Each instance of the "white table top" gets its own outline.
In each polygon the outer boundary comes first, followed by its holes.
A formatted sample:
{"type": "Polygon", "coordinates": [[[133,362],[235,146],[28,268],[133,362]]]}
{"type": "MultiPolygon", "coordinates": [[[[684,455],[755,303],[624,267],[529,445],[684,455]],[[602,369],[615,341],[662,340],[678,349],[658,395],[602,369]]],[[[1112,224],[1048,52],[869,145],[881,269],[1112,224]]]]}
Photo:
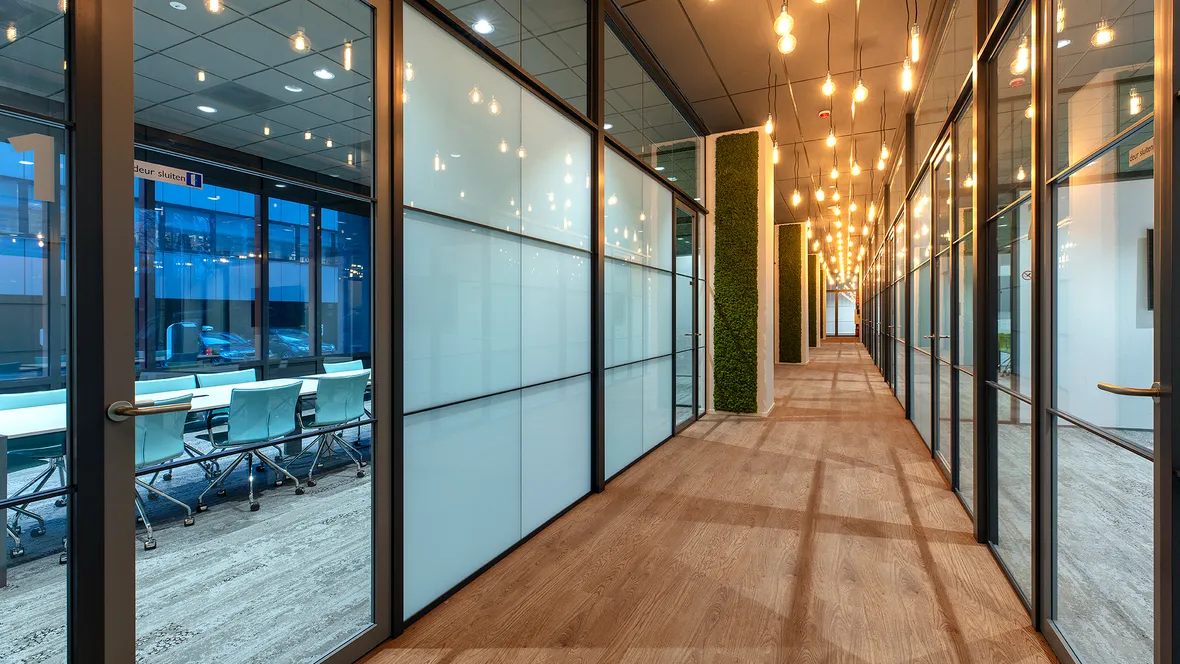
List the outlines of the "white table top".
{"type": "MultiPolygon", "coordinates": [[[[221,409],[229,406],[233,390],[272,387],[301,383],[300,397],[313,396],[318,390],[318,379],[326,374],[318,374],[303,378],[289,378],[250,382],[211,387],[199,387],[195,389],[163,392],[137,395],[134,400],[138,403],[163,400],[193,394],[192,411],[205,411],[221,409]]],[[[10,439],[42,434],[65,432],[67,416],[65,403],[0,411],[0,434],[10,439]]],[[[334,376],[355,375],[367,370],[327,374],[334,376]]]]}

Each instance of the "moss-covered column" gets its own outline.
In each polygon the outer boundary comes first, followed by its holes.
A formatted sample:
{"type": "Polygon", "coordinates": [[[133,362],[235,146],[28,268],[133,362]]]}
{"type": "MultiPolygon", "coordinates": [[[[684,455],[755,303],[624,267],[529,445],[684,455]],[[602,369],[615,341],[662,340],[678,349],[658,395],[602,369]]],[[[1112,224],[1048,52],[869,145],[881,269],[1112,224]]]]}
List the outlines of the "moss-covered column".
{"type": "Polygon", "coordinates": [[[716,140],[715,159],[715,192],[713,222],[715,227],[713,284],[714,288],[713,333],[714,362],[713,371],[714,406],[719,411],[757,413],[758,371],[758,313],[759,304],[758,273],[759,215],[759,135],[756,131],[719,136],[716,140]]]}
{"type": "Polygon", "coordinates": [[[808,315],[809,319],[808,336],[809,347],[817,347],[819,342],[820,327],[819,294],[819,265],[818,256],[810,253],[807,258],[808,296],[808,315]]]}
{"type": "Polygon", "coordinates": [[[807,361],[807,327],[809,323],[808,302],[806,297],[808,280],[806,272],[807,263],[805,229],[802,223],[778,226],[778,306],[779,334],[778,361],[789,363],[802,363],[807,361]]]}

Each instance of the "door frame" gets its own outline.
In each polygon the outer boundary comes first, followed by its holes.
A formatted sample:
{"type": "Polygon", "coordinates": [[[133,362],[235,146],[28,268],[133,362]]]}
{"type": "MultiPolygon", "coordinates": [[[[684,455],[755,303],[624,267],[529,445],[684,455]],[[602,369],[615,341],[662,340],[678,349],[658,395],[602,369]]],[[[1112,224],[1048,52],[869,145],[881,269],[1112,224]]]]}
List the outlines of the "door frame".
{"type": "Polygon", "coordinates": [[[704,350],[705,331],[699,329],[700,299],[699,288],[705,277],[699,273],[702,263],[698,258],[704,255],[703,230],[703,216],[696,211],[682,192],[675,191],[673,195],[673,210],[672,237],[673,255],[672,304],[673,308],[672,317],[673,378],[672,397],[673,435],[678,434],[696,422],[704,413],[699,402],[699,385],[703,377],[698,375],[700,355],[704,350]],[[678,356],[682,351],[676,351],[676,344],[680,334],[676,323],[678,300],[679,278],[686,276],[679,272],[675,263],[677,256],[676,251],[678,215],[682,212],[692,215],[692,273],[691,277],[692,327],[692,362],[691,416],[682,422],[677,420],[677,409],[684,405],[678,403],[677,393],[678,371],[678,356]]]}

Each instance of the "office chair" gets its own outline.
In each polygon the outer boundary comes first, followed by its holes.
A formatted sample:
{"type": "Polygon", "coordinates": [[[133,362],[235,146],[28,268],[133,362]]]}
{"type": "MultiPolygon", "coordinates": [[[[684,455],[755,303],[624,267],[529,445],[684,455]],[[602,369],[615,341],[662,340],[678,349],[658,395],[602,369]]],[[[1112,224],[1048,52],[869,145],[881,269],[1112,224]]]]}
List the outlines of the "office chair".
{"type": "MultiPolygon", "coordinates": [[[[136,396],[155,393],[178,391],[193,391],[197,389],[197,377],[192,374],[167,376],[169,377],[135,380],[135,392],[136,396]]],[[[209,427],[205,414],[191,411],[186,415],[184,433],[195,433],[207,431],[209,427]]],[[[212,479],[220,471],[219,464],[215,461],[197,461],[203,470],[207,479],[212,479]]],[[[203,456],[203,452],[186,441],[185,446],[186,453],[192,458],[198,458],[203,456]]],[[[170,471],[163,474],[163,479],[171,482],[172,476],[170,471]]],[[[156,478],[155,474],[149,482],[154,485],[156,478]]]]}
{"type": "MultiPolygon", "coordinates": [[[[7,454],[8,474],[39,467],[44,463],[44,468],[9,497],[15,498],[41,491],[52,477],[57,474],[61,486],[65,488],[65,431],[8,439],[7,454]]],[[[6,410],[47,405],[64,404],[66,400],[66,389],[8,394],[0,394],[0,410],[6,410]]],[[[14,547],[10,552],[11,557],[23,556],[24,550],[19,538],[23,530],[19,523],[22,516],[35,521],[37,525],[30,529],[29,534],[35,538],[45,534],[45,522],[43,517],[28,509],[30,501],[8,508],[15,512],[6,527],[6,533],[14,540],[14,547]]],[[[55,500],[55,506],[61,507],[65,505],[65,497],[55,500]]]]}
{"type": "Polygon", "coordinates": [[[324,373],[329,374],[353,371],[359,371],[364,369],[362,360],[352,360],[351,361],[329,362],[325,361],[323,366],[324,368],[324,373]]]}
{"type": "MultiPolygon", "coordinates": [[[[187,412],[179,411],[138,417],[135,421],[135,461],[136,471],[173,460],[187,453],[184,435],[187,412]]],[[[136,476],[134,485],[147,491],[150,496],[157,495],[185,509],[184,527],[191,526],[194,522],[191,509],[184,503],[158,488],[136,476]]],[[[137,489],[135,495],[135,506],[148,534],[144,543],[144,550],[154,550],[157,545],[147,511],[137,489]]],[[[191,404],[192,394],[156,401],[155,405],[191,404]]]]}
{"type": "Polygon", "coordinates": [[[288,385],[260,388],[236,388],[232,390],[225,434],[211,435],[210,439],[214,450],[244,448],[233,461],[199,496],[197,506],[199,513],[208,510],[202,499],[213,487],[218,487],[217,496],[227,495],[224,485],[225,478],[245,459],[250,470],[249,495],[251,512],[261,508],[254,495],[254,471],[253,458],[256,454],[262,466],[272,468],[276,474],[275,486],[283,486],[283,475],[294,481],[296,495],[304,494],[304,490],[297,478],[253,445],[289,435],[297,430],[296,410],[302,383],[295,381],[288,385]]]}
{"type": "MultiPolygon", "coordinates": [[[[364,408],[366,391],[370,372],[365,371],[354,374],[319,378],[314,415],[303,422],[305,427],[328,428],[363,419],[367,413],[364,408]]],[[[356,477],[364,477],[364,463],[359,454],[348,445],[336,430],[319,434],[314,440],[286,464],[287,468],[310,451],[313,445],[317,449],[308,473],[307,486],[315,486],[313,475],[316,468],[321,465],[321,457],[332,454],[333,445],[342,450],[356,466],[356,477]]]]}

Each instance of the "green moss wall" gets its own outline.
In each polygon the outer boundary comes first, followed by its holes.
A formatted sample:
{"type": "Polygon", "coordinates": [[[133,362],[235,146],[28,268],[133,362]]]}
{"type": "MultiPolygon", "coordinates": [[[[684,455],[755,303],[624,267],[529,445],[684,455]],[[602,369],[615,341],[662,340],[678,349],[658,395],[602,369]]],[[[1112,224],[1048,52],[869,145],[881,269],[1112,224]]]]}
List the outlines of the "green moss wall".
{"type": "Polygon", "coordinates": [[[717,139],[715,153],[716,167],[714,205],[715,240],[714,253],[714,406],[721,411],[752,413],[757,411],[758,357],[757,329],[758,307],[758,135],[757,131],[722,136],[717,139]]]}
{"type": "Polygon", "coordinates": [[[805,323],[803,316],[804,295],[800,286],[804,281],[805,260],[804,256],[805,228],[800,224],[778,226],[778,273],[779,362],[798,363],[803,362],[803,349],[801,341],[805,323]]]}
{"type": "Polygon", "coordinates": [[[818,256],[814,254],[809,254],[807,267],[808,283],[809,343],[809,347],[817,347],[819,339],[819,304],[818,300],[819,288],[819,269],[818,256]]]}

